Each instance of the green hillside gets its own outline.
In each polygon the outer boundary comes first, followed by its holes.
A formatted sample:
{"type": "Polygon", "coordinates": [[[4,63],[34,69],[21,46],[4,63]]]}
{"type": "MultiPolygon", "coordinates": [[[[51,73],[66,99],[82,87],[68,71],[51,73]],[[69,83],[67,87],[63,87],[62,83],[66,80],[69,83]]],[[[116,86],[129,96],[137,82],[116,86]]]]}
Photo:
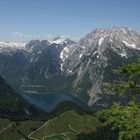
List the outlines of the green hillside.
{"type": "Polygon", "coordinates": [[[89,133],[91,131],[95,131],[97,127],[101,125],[101,124],[96,117],[89,115],[80,115],[74,111],[70,110],[72,111],[67,111],[56,117],[47,121],[46,124],[47,125],[40,130],[31,136],[34,138],[45,140],[55,140],[53,139],[59,140],[68,138],[72,140],[76,139],[76,135],[82,132],[89,133]]]}
{"type": "Polygon", "coordinates": [[[76,135],[82,132],[87,133],[95,131],[97,127],[101,126],[101,124],[96,117],[95,117],[91,115],[81,115],[72,110],[68,111],[67,111],[54,118],[50,119],[47,121],[28,121],[12,122],[6,119],[2,119],[1,117],[0,122],[0,140],[11,140],[11,136],[13,140],[17,140],[25,138],[24,140],[27,139],[32,140],[30,139],[43,140],[62,140],[68,138],[66,139],[74,140],[76,139],[76,135]],[[1,132],[4,128],[8,128],[7,129],[2,132],[1,132]],[[9,128],[6,127],[10,125],[11,123],[11,125],[9,128]]]}

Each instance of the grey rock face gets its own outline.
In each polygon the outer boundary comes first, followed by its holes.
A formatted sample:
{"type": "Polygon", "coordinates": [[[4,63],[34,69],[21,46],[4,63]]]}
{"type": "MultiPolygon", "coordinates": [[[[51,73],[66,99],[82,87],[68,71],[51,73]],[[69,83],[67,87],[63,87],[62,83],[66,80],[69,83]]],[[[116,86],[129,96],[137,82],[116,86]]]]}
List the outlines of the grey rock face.
{"type": "MultiPolygon", "coordinates": [[[[90,106],[93,106],[96,102],[96,104],[105,98],[104,96],[108,97],[107,92],[104,91],[104,85],[111,82],[116,79],[118,78],[113,71],[124,64],[127,63],[131,62],[135,57],[139,57],[140,55],[140,34],[134,31],[129,28],[119,27],[112,27],[114,28],[104,29],[97,29],[90,33],[85,37],[80,40],[76,45],[68,46],[62,51],[60,56],[61,60],[61,68],[64,73],[68,75],[76,75],[75,81],[73,83],[74,92],[76,96],[78,96],[84,100],[86,100],[90,106]]],[[[106,101],[102,101],[101,105],[105,107],[108,103],[106,101]]]]}

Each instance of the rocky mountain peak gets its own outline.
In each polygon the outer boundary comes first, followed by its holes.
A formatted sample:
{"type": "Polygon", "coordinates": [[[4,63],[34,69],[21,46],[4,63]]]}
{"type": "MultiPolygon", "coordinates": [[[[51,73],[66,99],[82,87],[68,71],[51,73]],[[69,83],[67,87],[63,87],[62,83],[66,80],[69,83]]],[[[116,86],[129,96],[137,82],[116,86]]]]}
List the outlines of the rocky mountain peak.
{"type": "MultiPolygon", "coordinates": [[[[113,27],[111,28],[101,29],[97,29],[88,34],[83,38],[76,44],[74,45],[66,46],[60,55],[61,61],[61,70],[68,75],[76,75],[75,81],[73,83],[73,89],[75,90],[75,94],[81,97],[85,100],[85,91],[87,91],[87,96],[86,96],[88,104],[91,106],[99,101],[105,97],[102,97],[106,94],[104,90],[103,89],[105,83],[112,82],[113,78],[118,78],[114,72],[113,70],[116,69],[123,64],[127,63],[134,59],[135,58],[140,56],[140,34],[137,32],[127,27],[113,27]]],[[[109,104],[105,101],[101,101],[104,102],[103,106],[109,104]]]]}
{"type": "Polygon", "coordinates": [[[132,35],[135,39],[136,38],[140,37],[140,34],[137,32],[128,27],[113,27],[111,28],[100,28],[96,29],[87,35],[87,37],[91,38],[95,37],[93,38],[100,37],[108,37],[112,38],[110,37],[114,38],[112,37],[118,37],[116,38],[121,39],[121,35],[122,36],[128,37],[128,35],[132,37],[132,35]]]}
{"type": "Polygon", "coordinates": [[[110,28],[103,28],[97,29],[93,31],[88,34],[83,38],[76,44],[74,45],[66,46],[60,55],[60,57],[62,61],[61,65],[61,69],[67,73],[70,73],[75,70],[75,68],[79,67],[80,63],[86,60],[87,62],[88,60],[89,64],[94,57],[94,61],[100,61],[99,63],[102,65],[106,66],[108,65],[107,62],[110,56],[109,55],[113,53],[113,54],[118,56],[119,57],[127,59],[131,54],[132,53],[131,50],[133,51],[138,50],[140,49],[140,34],[130,28],[126,27],[114,27],[110,28]]]}
{"type": "Polygon", "coordinates": [[[52,39],[51,43],[58,44],[60,44],[67,43],[65,38],[62,37],[62,36],[58,36],[56,37],[53,39],[52,39]]]}
{"type": "Polygon", "coordinates": [[[140,33],[139,33],[135,31],[130,28],[126,27],[113,27],[111,28],[102,28],[96,29],[90,33],[88,34],[87,35],[87,36],[80,40],[79,44],[82,45],[80,44],[84,45],[82,44],[88,44],[88,46],[90,46],[94,44],[95,47],[95,43],[98,43],[99,47],[105,39],[106,40],[109,42],[116,42],[116,41],[120,43],[122,43],[127,46],[135,48],[134,47],[140,46],[140,33]]]}
{"type": "Polygon", "coordinates": [[[58,44],[71,44],[75,43],[75,42],[67,38],[65,38],[61,36],[58,36],[54,38],[51,42],[51,43],[58,44]]]}

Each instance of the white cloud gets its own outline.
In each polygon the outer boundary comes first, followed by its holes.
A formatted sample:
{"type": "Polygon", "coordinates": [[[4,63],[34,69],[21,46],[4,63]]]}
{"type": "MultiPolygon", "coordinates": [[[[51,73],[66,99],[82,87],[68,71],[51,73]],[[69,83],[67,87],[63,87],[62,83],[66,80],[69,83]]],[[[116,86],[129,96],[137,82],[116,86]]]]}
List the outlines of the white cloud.
{"type": "Polygon", "coordinates": [[[13,32],[12,34],[14,38],[20,38],[24,36],[21,32],[13,32]]]}

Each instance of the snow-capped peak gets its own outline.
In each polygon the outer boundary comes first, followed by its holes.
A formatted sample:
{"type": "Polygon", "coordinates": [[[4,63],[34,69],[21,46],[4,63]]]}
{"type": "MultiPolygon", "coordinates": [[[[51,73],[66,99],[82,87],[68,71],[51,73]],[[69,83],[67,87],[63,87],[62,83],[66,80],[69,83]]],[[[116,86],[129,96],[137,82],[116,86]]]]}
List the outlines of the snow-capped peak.
{"type": "Polygon", "coordinates": [[[68,45],[72,44],[75,44],[75,42],[70,39],[62,37],[63,36],[59,36],[55,37],[52,41],[49,41],[51,45],[52,44],[70,44],[68,45]]]}
{"type": "Polygon", "coordinates": [[[51,44],[55,43],[56,44],[60,44],[67,43],[67,41],[65,40],[68,40],[60,36],[55,37],[52,41],[50,41],[51,44]]]}

